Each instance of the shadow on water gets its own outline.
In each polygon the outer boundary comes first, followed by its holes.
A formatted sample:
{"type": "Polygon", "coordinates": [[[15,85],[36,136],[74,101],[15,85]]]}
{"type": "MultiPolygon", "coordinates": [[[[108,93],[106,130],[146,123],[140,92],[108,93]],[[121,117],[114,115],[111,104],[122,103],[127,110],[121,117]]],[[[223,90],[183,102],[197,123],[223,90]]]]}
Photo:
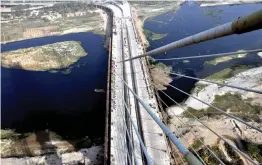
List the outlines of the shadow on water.
{"type": "MultiPolygon", "coordinates": [[[[61,136],[63,140],[67,142],[73,148],[72,151],[77,151],[83,148],[88,148],[95,144],[99,144],[103,141],[96,139],[103,139],[98,137],[103,137],[104,123],[103,125],[104,117],[104,113],[101,109],[89,108],[87,105],[80,108],[72,109],[67,109],[67,111],[63,111],[58,108],[59,106],[56,101],[48,98],[43,92],[43,87],[31,73],[23,70],[22,79],[35,85],[30,87],[31,92],[25,93],[25,98],[18,95],[14,99],[20,109],[27,109],[26,113],[17,111],[13,109],[14,116],[23,114],[23,120],[13,120],[8,128],[10,129],[14,128],[17,133],[23,133],[32,132],[35,134],[21,140],[21,149],[24,154],[28,156],[35,156],[36,154],[34,150],[35,145],[41,146],[37,155],[45,155],[45,164],[50,165],[57,165],[64,164],[59,153],[58,148],[51,137],[52,136],[50,131],[55,132],[56,136],[61,136]]],[[[82,150],[83,159],[75,163],[80,164],[84,164],[89,155],[82,150]]],[[[23,93],[18,85],[14,85],[12,89],[12,93],[23,93]]],[[[17,76],[10,76],[10,82],[17,82],[17,76]]],[[[101,104],[103,98],[91,103],[97,105],[101,104]]],[[[35,162],[27,158],[27,163],[31,164],[35,164],[35,162]]],[[[16,68],[23,69],[20,63],[16,63],[16,68]]],[[[84,97],[85,96],[79,96],[79,98],[84,97]]],[[[5,99],[3,99],[3,100],[5,104],[5,99]]]]}
{"type": "MultiPolygon", "coordinates": [[[[25,71],[22,78],[33,85],[28,93],[24,93],[24,98],[19,96],[21,95],[17,95],[17,98],[13,98],[19,106],[20,109],[26,109],[26,113],[24,114],[23,120],[13,121],[10,128],[15,128],[16,131],[21,133],[24,132],[35,132],[43,130],[48,129],[60,135],[66,139],[84,137],[87,135],[91,138],[94,138],[103,136],[103,124],[99,123],[104,121],[104,112],[100,109],[104,106],[93,106],[101,104],[103,97],[90,104],[80,103],[82,100],[80,99],[85,99],[85,94],[80,94],[77,98],[79,103],[86,106],[78,106],[74,109],[72,105],[76,105],[74,102],[73,104],[63,103],[66,105],[59,105],[62,100],[58,99],[57,102],[44,93],[43,92],[43,85],[38,83],[34,76],[31,75],[30,72],[25,71]],[[63,112],[63,108],[66,108],[67,105],[71,106],[64,111],[63,112]]],[[[23,93],[21,90],[25,92],[26,91],[18,86],[13,86],[13,93],[23,93]]],[[[17,82],[16,76],[11,76],[11,82],[17,82]]],[[[23,68],[17,62],[17,68],[23,68]]],[[[15,115],[20,115],[18,111],[13,109],[13,110],[19,114],[15,115]]],[[[75,100],[70,100],[73,102],[77,101],[75,100]]],[[[3,97],[3,103],[5,100],[3,97]]]]}
{"type": "MultiPolygon", "coordinates": [[[[190,93],[193,88],[194,88],[195,84],[198,81],[191,79],[189,79],[181,77],[176,76],[172,76],[173,80],[171,84],[172,85],[175,87],[180,89],[188,93],[190,93]]],[[[172,98],[178,102],[181,102],[185,100],[188,96],[169,86],[167,86],[167,88],[164,92],[172,98]]],[[[175,103],[171,100],[161,92],[159,92],[159,93],[161,97],[168,106],[170,106],[174,104],[175,103]]],[[[189,76],[196,77],[193,70],[187,69],[185,72],[185,74],[189,76]]]]}
{"type": "MultiPolygon", "coordinates": [[[[34,46],[38,46],[50,43],[71,40],[79,41],[88,54],[88,55],[79,59],[76,63],[72,65],[71,74],[64,74],[61,72],[54,73],[38,71],[29,71],[23,70],[22,66],[17,62],[16,69],[1,68],[1,78],[2,82],[1,86],[2,116],[2,129],[13,129],[18,133],[24,134],[29,132],[34,133],[36,136],[34,141],[41,146],[41,155],[47,148],[55,154],[46,159],[46,164],[52,164],[53,156],[58,156],[56,144],[50,143],[50,133],[53,132],[67,142],[77,151],[83,148],[88,148],[94,145],[101,145],[104,134],[104,114],[106,98],[105,93],[98,93],[93,90],[98,89],[106,89],[107,65],[107,54],[103,48],[103,37],[89,33],[82,33],[80,34],[73,34],[62,36],[47,37],[23,41],[2,45],[4,51],[12,50],[34,46]]],[[[25,151],[30,155],[30,142],[26,137],[23,141],[25,151]]],[[[89,154],[82,153],[85,157],[89,154]]]]}

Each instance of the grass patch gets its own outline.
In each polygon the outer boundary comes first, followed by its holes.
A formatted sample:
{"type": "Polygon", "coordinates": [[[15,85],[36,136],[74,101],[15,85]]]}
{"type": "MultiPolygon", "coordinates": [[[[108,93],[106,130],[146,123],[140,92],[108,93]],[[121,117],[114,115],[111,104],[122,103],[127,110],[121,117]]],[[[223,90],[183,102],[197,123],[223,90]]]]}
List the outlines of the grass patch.
{"type": "MultiPolygon", "coordinates": [[[[206,149],[202,149],[198,151],[198,153],[202,159],[203,159],[206,164],[215,165],[221,164],[220,163],[217,159],[212,156],[209,155],[211,155],[210,151],[209,151],[206,149]]],[[[225,157],[221,150],[218,147],[218,145],[212,145],[214,146],[209,146],[212,151],[227,165],[231,164],[230,163],[230,161],[229,163],[226,159],[225,161],[225,157]]]]}
{"type": "Polygon", "coordinates": [[[236,162],[234,161],[238,162],[240,158],[238,154],[234,151],[230,145],[226,143],[224,143],[225,149],[228,154],[229,157],[233,159],[233,162],[236,162]]]}
{"type": "Polygon", "coordinates": [[[207,77],[205,78],[209,80],[219,81],[217,82],[222,82],[227,79],[233,77],[239,73],[243,72],[251,68],[256,67],[254,66],[253,66],[249,65],[251,66],[245,65],[236,64],[230,67],[231,68],[226,68],[207,77]]]}
{"type": "MultiPolygon", "coordinates": [[[[232,114],[246,121],[258,121],[260,120],[259,117],[260,112],[262,112],[262,107],[258,105],[253,105],[249,102],[242,99],[240,95],[236,94],[225,93],[227,94],[220,96],[215,96],[215,99],[212,104],[224,110],[229,110],[231,114],[232,114]]],[[[205,111],[209,112],[207,113],[212,112],[217,110],[211,110],[214,109],[210,107],[205,111]]],[[[209,114],[210,116],[213,114],[209,114]]],[[[217,114],[218,113],[214,114],[217,115],[217,114]]]]}
{"type": "Polygon", "coordinates": [[[202,146],[202,142],[200,141],[204,141],[204,138],[202,137],[199,138],[201,139],[196,139],[192,145],[192,148],[197,149],[198,149],[202,146]]]}
{"type": "Polygon", "coordinates": [[[15,139],[19,137],[21,135],[17,133],[12,130],[8,129],[1,129],[1,139],[15,139]]]}
{"type": "Polygon", "coordinates": [[[193,115],[196,116],[194,117],[200,118],[204,116],[205,110],[197,110],[193,108],[189,107],[187,107],[187,111],[185,111],[183,112],[183,116],[187,118],[193,118],[192,114],[193,115]],[[192,115],[190,115],[191,113],[192,115]]]}
{"type": "Polygon", "coordinates": [[[18,133],[13,130],[9,129],[1,129],[1,139],[12,140],[17,141],[22,140],[33,134],[34,133],[28,132],[30,133],[18,133]]]}
{"type": "Polygon", "coordinates": [[[206,79],[211,80],[213,80],[221,82],[228,78],[233,77],[232,70],[233,69],[227,68],[225,69],[224,69],[211,75],[206,78],[206,79]]]}
{"type": "Polygon", "coordinates": [[[242,144],[244,144],[244,151],[254,159],[255,159],[259,162],[262,162],[262,144],[258,144],[242,140],[242,144]]]}
{"type": "MultiPolygon", "coordinates": [[[[262,144],[258,144],[241,139],[240,141],[241,145],[238,144],[240,143],[237,143],[236,139],[235,139],[231,137],[225,136],[227,138],[234,142],[238,148],[239,148],[253,159],[254,159],[259,162],[262,162],[262,144]]],[[[225,144],[225,148],[228,154],[233,160],[232,164],[234,164],[238,165],[240,162],[241,161],[239,156],[226,142],[225,144]]]]}
{"type": "Polygon", "coordinates": [[[62,26],[59,26],[58,30],[61,31],[72,29],[72,27],[70,26],[64,25],[60,25],[62,26]]]}
{"type": "MultiPolygon", "coordinates": [[[[257,121],[257,123],[260,119],[259,116],[262,111],[262,107],[258,105],[252,105],[249,101],[245,100],[242,99],[240,95],[236,94],[226,93],[226,94],[221,96],[217,95],[216,95],[214,100],[211,104],[215,106],[226,111],[229,110],[231,114],[240,118],[246,121],[257,121]]],[[[197,110],[193,108],[189,107],[188,106],[187,111],[199,118],[203,117],[204,116],[213,117],[223,115],[220,112],[211,107],[210,107],[206,109],[197,110]]],[[[191,118],[193,117],[186,112],[185,112],[183,113],[185,117],[191,118]]]]}

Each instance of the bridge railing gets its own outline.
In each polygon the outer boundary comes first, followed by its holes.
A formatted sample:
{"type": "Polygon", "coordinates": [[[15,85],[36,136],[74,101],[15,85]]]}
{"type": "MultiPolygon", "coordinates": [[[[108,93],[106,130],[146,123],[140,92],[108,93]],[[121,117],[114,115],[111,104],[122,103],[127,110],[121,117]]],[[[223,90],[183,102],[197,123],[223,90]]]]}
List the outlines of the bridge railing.
{"type": "MultiPolygon", "coordinates": [[[[252,14],[229,23],[220,26],[177,41],[156,49],[126,60],[118,62],[124,62],[132,60],[139,60],[144,57],[166,52],[166,51],[187,46],[205,41],[222,37],[234,34],[240,34],[260,29],[262,28],[262,9],[252,14]]],[[[123,83],[134,97],[143,107],[164,132],[169,139],[177,148],[184,158],[181,158],[181,162],[187,161],[187,163],[191,165],[206,164],[206,161],[203,160],[200,155],[191,145],[189,150],[184,143],[183,144],[178,136],[169,129],[152,111],[152,107],[134,92],[123,79],[119,76],[123,83]]],[[[151,82],[151,87],[153,88],[161,93],[182,109],[205,128],[220,139],[237,153],[241,155],[245,160],[252,164],[257,165],[260,163],[252,157],[227,140],[215,130],[212,128],[205,122],[192,113],[180,103],[179,103],[165,92],[156,86],[160,85],[155,82],[151,82]]],[[[257,126],[238,117],[214,105],[202,100],[195,96],[184,91],[173,85],[169,84],[167,86],[196,100],[214,109],[217,113],[222,114],[245,125],[262,136],[262,129],[257,126]]],[[[224,83],[203,79],[197,78],[179,73],[175,72],[169,73],[176,76],[205,82],[211,84],[215,84],[219,86],[224,86],[255,93],[262,94],[262,91],[260,90],[224,83]]],[[[195,56],[161,59],[155,59],[156,61],[175,60],[179,60],[214,57],[229,56],[238,54],[241,52],[230,52],[228,53],[224,53],[208,55],[195,56]]],[[[192,131],[189,132],[207,149],[211,156],[217,160],[221,164],[225,164],[218,155],[217,153],[192,131]]],[[[139,141],[148,164],[154,164],[149,154],[147,153],[145,145],[141,139],[139,133],[136,131],[139,141]]],[[[136,130],[136,126],[131,117],[128,111],[124,111],[124,109],[129,109],[128,105],[123,98],[123,104],[126,106],[123,108],[123,115],[127,114],[129,121],[131,119],[132,127],[136,130]]],[[[186,122],[184,122],[182,117],[174,113],[173,116],[177,118],[183,125],[187,126],[186,122]]],[[[240,53],[247,53],[262,52],[262,49],[257,49],[255,50],[249,50],[240,53]]],[[[166,103],[156,93],[156,95],[160,102],[168,107],[166,103]]],[[[182,134],[181,138],[183,138],[186,143],[190,144],[182,134]]],[[[135,154],[129,154],[130,157],[136,158],[135,154]]],[[[164,82],[162,83],[166,84],[168,83],[164,82]]],[[[166,113],[164,110],[162,113],[166,113]]]]}

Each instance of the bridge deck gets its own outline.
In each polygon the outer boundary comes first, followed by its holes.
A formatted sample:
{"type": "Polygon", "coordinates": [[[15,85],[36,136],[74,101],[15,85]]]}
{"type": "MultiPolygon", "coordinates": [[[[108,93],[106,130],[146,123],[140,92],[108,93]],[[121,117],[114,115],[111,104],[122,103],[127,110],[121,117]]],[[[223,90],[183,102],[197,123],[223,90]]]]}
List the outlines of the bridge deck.
{"type": "MultiPolygon", "coordinates": [[[[123,103],[124,90],[123,79],[125,78],[128,85],[133,91],[137,91],[137,95],[154,108],[153,110],[157,116],[161,118],[155,97],[148,81],[149,75],[146,68],[146,63],[145,59],[134,60],[131,65],[131,62],[121,63],[116,63],[123,59],[127,59],[143,53],[143,49],[142,45],[137,38],[135,29],[132,20],[130,7],[128,3],[123,4],[125,5],[115,4],[106,5],[114,12],[112,47],[112,73],[113,71],[112,78],[111,90],[112,95],[111,120],[111,160],[111,164],[127,164],[128,159],[127,154],[128,150],[125,130],[126,126],[125,116],[123,114],[125,110],[123,103]],[[132,70],[133,69],[134,74],[132,77],[132,70]],[[125,69],[125,76],[123,74],[125,69]]],[[[151,117],[141,105],[136,103],[136,100],[133,95],[129,92],[128,97],[132,118],[136,123],[139,128],[139,121],[140,121],[142,128],[144,143],[149,154],[153,160],[154,164],[170,164],[169,149],[166,139],[162,130],[154,121],[151,117]],[[138,118],[137,113],[140,113],[140,118],[138,118]]],[[[143,164],[140,146],[137,136],[132,128],[131,133],[136,156],[139,164],[143,164]]]]}

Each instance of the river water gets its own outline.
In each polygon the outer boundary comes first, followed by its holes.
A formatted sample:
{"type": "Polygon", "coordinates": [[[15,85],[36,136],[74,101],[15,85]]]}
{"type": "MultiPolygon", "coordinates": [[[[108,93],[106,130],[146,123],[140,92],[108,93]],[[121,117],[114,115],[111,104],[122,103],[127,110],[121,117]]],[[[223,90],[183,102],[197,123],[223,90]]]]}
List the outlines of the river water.
{"type": "Polygon", "coordinates": [[[2,111],[2,128],[10,128],[15,129],[20,132],[30,132],[40,130],[49,129],[65,137],[79,137],[88,136],[91,138],[102,137],[104,133],[104,115],[106,100],[106,93],[98,93],[93,90],[98,89],[106,89],[107,70],[108,54],[103,47],[103,43],[104,37],[90,33],[78,33],[59,36],[55,36],[32,39],[17,42],[1,45],[3,51],[19,49],[65,41],[80,41],[82,46],[89,55],[81,58],[74,64],[70,67],[71,73],[66,74],[61,72],[53,73],[45,71],[29,71],[14,69],[1,68],[2,86],[1,85],[2,111]]]}
{"type": "MultiPolygon", "coordinates": [[[[167,37],[159,40],[150,41],[150,46],[147,50],[151,50],[172,42],[203,31],[236,19],[241,16],[247,15],[262,8],[262,4],[251,4],[227,6],[205,7],[200,7],[198,3],[192,2],[187,2],[182,5],[180,9],[175,13],[171,11],[155,17],[152,19],[157,21],[147,20],[144,25],[144,28],[157,33],[168,33],[167,37]]],[[[155,58],[162,58],[181,57],[190,56],[219,53],[235,51],[242,49],[246,50],[253,49],[262,48],[262,30],[259,30],[241,35],[234,35],[214,40],[208,41],[194,45],[167,52],[167,54],[160,54],[153,57],[155,58]]],[[[235,64],[251,64],[255,65],[262,64],[261,58],[255,53],[253,53],[242,59],[236,59],[214,66],[203,65],[206,60],[212,60],[212,58],[204,59],[196,59],[192,60],[188,63],[183,63],[183,61],[163,61],[166,65],[171,66],[174,72],[180,72],[191,76],[203,78],[210,75],[227,67],[229,67],[235,64]]],[[[184,78],[174,79],[172,84],[188,92],[190,92],[194,86],[195,81],[184,78]]],[[[165,92],[166,92],[178,101],[183,101],[187,96],[169,87],[165,92]]],[[[172,101],[165,99],[169,105],[173,105],[172,101]]]]}

